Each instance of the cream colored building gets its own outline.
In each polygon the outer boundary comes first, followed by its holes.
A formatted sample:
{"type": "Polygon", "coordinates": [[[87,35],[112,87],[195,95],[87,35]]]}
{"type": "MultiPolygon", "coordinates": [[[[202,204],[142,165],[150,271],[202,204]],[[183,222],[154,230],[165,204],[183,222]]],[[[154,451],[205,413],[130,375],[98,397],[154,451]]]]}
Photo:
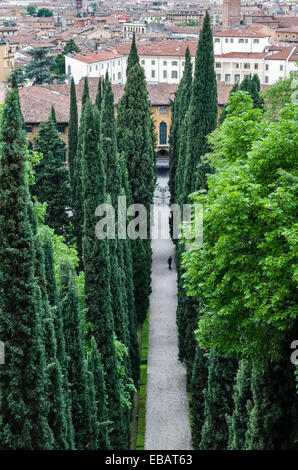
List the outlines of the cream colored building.
{"type": "Polygon", "coordinates": [[[0,42],[0,81],[7,81],[8,78],[14,68],[14,56],[9,44],[5,42],[0,42]]]}

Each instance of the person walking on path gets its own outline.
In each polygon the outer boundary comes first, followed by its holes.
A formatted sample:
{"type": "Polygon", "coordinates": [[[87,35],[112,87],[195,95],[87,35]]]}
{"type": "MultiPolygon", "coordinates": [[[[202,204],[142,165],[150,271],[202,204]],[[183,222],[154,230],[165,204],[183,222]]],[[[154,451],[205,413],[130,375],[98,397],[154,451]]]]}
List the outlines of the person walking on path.
{"type": "Polygon", "coordinates": [[[169,270],[172,270],[172,266],[171,268],[172,262],[172,256],[170,256],[167,261],[169,266],[169,270]]]}

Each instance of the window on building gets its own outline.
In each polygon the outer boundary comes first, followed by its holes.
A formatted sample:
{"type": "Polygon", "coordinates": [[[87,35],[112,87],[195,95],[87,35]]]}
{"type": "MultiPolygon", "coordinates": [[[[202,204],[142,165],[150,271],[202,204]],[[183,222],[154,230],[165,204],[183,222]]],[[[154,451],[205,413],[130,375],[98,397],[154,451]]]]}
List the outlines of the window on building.
{"type": "Polygon", "coordinates": [[[58,132],[64,134],[66,129],[66,126],[63,124],[57,124],[57,126],[58,132]]]}
{"type": "Polygon", "coordinates": [[[151,70],[151,77],[154,78],[155,78],[155,70],[151,70]]]}
{"type": "Polygon", "coordinates": [[[165,69],[163,72],[163,78],[167,78],[167,72],[165,69]]]}
{"type": "Polygon", "coordinates": [[[92,72],[92,66],[90,66],[89,69],[90,72],[92,72]]]}
{"type": "Polygon", "coordinates": [[[160,107],[159,110],[159,114],[167,114],[168,111],[166,107],[160,107]]]}
{"type": "Polygon", "coordinates": [[[177,66],[178,64],[178,62],[176,61],[172,61],[172,66],[177,66]]]}
{"type": "Polygon", "coordinates": [[[280,34],[277,34],[277,37],[280,38],[280,34]]]}
{"type": "Polygon", "coordinates": [[[248,43],[248,39],[245,39],[245,43],[248,43]]]}
{"type": "Polygon", "coordinates": [[[240,83],[240,75],[238,74],[236,74],[234,78],[235,85],[236,83],[240,83]]]}
{"type": "Polygon", "coordinates": [[[221,42],[220,41],[220,38],[214,38],[214,42],[217,43],[221,42]]]}
{"type": "Polygon", "coordinates": [[[268,71],[269,69],[269,64],[266,64],[265,66],[265,70],[268,71]]]}
{"type": "Polygon", "coordinates": [[[115,73],[113,73],[113,81],[115,81],[115,73]]]}
{"type": "Polygon", "coordinates": [[[166,122],[162,121],[159,126],[159,145],[166,145],[167,143],[167,126],[166,122]]]}
{"type": "Polygon", "coordinates": [[[249,63],[245,63],[244,65],[244,69],[249,69],[250,68],[250,64],[249,63]]]}
{"type": "Polygon", "coordinates": [[[221,81],[221,74],[216,74],[216,77],[217,81],[221,81]]]}
{"type": "Polygon", "coordinates": [[[225,81],[228,85],[230,82],[230,78],[231,78],[230,74],[226,74],[225,77],[225,81]]]}
{"type": "Polygon", "coordinates": [[[185,61],[182,61],[182,67],[186,66],[185,65],[185,61]]]}
{"type": "Polygon", "coordinates": [[[288,38],[288,34],[285,34],[285,37],[288,38]]]}
{"type": "Polygon", "coordinates": [[[269,77],[267,76],[265,76],[265,83],[269,83],[269,77]]]}
{"type": "Polygon", "coordinates": [[[280,71],[283,71],[283,65],[280,65],[280,71]]]}
{"type": "Polygon", "coordinates": [[[104,68],[104,64],[102,64],[101,68],[103,69],[104,68]]]}
{"type": "Polygon", "coordinates": [[[225,43],[228,43],[229,39],[227,38],[225,38],[225,43]]]}
{"type": "Polygon", "coordinates": [[[151,60],[151,65],[155,65],[155,60],[151,60]]]}
{"type": "Polygon", "coordinates": [[[221,63],[217,63],[215,64],[216,68],[221,68],[221,63]]]}
{"type": "Polygon", "coordinates": [[[98,69],[98,65],[95,66],[96,72],[98,69]]]}
{"type": "Polygon", "coordinates": [[[118,66],[120,66],[120,60],[118,60],[118,66]]]}
{"type": "Polygon", "coordinates": [[[254,69],[256,70],[260,67],[257,66],[259,65],[255,63],[254,65],[254,69]]]}
{"type": "Polygon", "coordinates": [[[145,65],[145,60],[141,60],[141,64],[144,65],[145,65]]]}
{"type": "Polygon", "coordinates": [[[167,61],[163,61],[163,65],[166,66],[167,65],[167,61]]]}
{"type": "Polygon", "coordinates": [[[177,71],[172,71],[171,73],[171,77],[174,79],[178,78],[178,74],[177,71]]]}
{"type": "Polygon", "coordinates": [[[118,72],[118,80],[122,79],[121,78],[121,72],[118,72]]]}
{"type": "Polygon", "coordinates": [[[239,40],[238,38],[238,43],[244,43],[244,39],[240,38],[239,40]]]}
{"type": "Polygon", "coordinates": [[[25,129],[26,133],[32,133],[33,129],[33,127],[31,126],[25,126],[25,129]]]}
{"type": "Polygon", "coordinates": [[[253,39],[253,44],[259,44],[259,39],[253,39]]]}
{"type": "Polygon", "coordinates": [[[60,158],[61,158],[61,162],[64,163],[66,163],[66,151],[63,151],[60,158]]]}
{"type": "Polygon", "coordinates": [[[230,38],[230,43],[233,43],[234,41],[234,39],[232,38],[230,38]]]}
{"type": "Polygon", "coordinates": [[[71,65],[68,65],[68,69],[66,70],[68,70],[68,74],[71,75],[71,65]]]}

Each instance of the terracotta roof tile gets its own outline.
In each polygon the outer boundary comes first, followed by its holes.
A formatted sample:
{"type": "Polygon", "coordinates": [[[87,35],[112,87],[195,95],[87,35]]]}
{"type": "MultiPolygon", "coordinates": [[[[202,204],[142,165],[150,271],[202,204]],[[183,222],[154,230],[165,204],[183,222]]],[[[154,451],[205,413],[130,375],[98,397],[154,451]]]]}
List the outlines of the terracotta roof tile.
{"type": "Polygon", "coordinates": [[[269,36],[271,35],[263,33],[254,30],[254,29],[250,28],[246,28],[244,29],[233,29],[225,30],[221,32],[212,34],[215,37],[233,37],[250,38],[248,37],[257,38],[264,38],[269,36]]]}
{"type": "Polygon", "coordinates": [[[84,54],[77,53],[71,57],[75,59],[86,63],[94,63],[107,60],[120,58],[123,55],[116,53],[114,53],[110,51],[98,51],[96,52],[91,52],[84,54]]]}

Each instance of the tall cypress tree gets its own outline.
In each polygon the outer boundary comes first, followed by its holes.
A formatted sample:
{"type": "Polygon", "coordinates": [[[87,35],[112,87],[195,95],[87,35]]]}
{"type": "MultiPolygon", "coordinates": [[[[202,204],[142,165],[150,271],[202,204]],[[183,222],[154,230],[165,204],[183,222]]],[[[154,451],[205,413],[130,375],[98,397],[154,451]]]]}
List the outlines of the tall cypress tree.
{"type": "MultiPolygon", "coordinates": [[[[124,94],[118,104],[117,127],[119,149],[126,161],[133,204],[143,204],[147,211],[149,223],[150,205],[153,201],[155,170],[155,159],[153,142],[155,141],[152,130],[152,122],[148,95],[143,68],[137,64],[129,70],[124,94]]],[[[135,304],[139,323],[144,321],[149,304],[151,278],[150,274],[151,266],[151,248],[149,232],[147,230],[147,240],[136,239],[132,241],[135,294],[135,304]]]]}
{"type": "Polygon", "coordinates": [[[89,405],[87,371],[84,353],[84,339],[83,335],[81,313],[79,309],[79,303],[73,270],[72,266],[67,262],[62,261],[60,268],[60,290],[59,294],[61,314],[63,318],[63,325],[66,349],[66,353],[69,359],[67,362],[68,369],[67,374],[70,386],[72,409],[72,417],[75,436],[75,447],[80,450],[88,448],[90,433],[88,403],[89,405]]]}
{"type": "Polygon", "coordinates": [[[39,202],[47,202],[47,211],[45,220],[46,224],[52,227],[59,234],[65,233],[69,218],[67,212],[70,201],[68,169],[61,163],[65,150],[65,145],[59,136],[57,128],[51,117],[46,121],[40,124],[38,135],[34,140],[34,150],[43,154],[43,157],[40,162],[35,168],[36,174],[35,179],[35,183],[31,188],[32,194],[38,198],[39,202]]]}
{"type": "Polygon", "coordinates": [[[84,126],[84,137],[82,174],[84,206],[83,254],[85,273],[85,288],[87,312],[87,318],[94,326],[93,332],[99,350],[101,354],[106,375],[106,384],[109,403],[109,416],[114,425],[110,437],[112,449],[120,449],[127,448],[128,444],[120,401],[120,392],[116,353],[114,339],[114,325],[111,301],[111,294],[110,283],[111,273],[109,248],[108,239],[98,240],[94,229],[98,221],[95,211],[98,206],[107,201],[106,192],[106,181],[103,162],[101,144],[99,140],[100,130],[99,125],[100,121],[97,108],[93,108],[89,99],[86,103],[84,126]]]}
{"type": "Polygon", "coordinates": [[[169,141],[170,144],[169,159],[170,168],[169,173],[169,187],[171,195],[171,203],[176,202],[176,197],[175,178],[178,164],[179,152],[179,136],[185,115],[189,105],[191,94],[192,70],[191,55],[187,46],[185,54],[185,65],[183,75],[176,93],[175,95],[175,99],[171,106],[172,112],[172,116],[169,141]]]}
{"type": "Polygon", "coordinates": [[[202,435],[201,436],[202,429],[204,422],[204,391],[207,387],[208,373],[208,359],[206,353],[201,349],[197,345],[195,358],[193,368],[191,384],[191,399],[193,419],[192,424],[192,439],[193,445],[195,449],[199,449],[199,447],[202,435]]]}
{"type": "Polygon", "coordinates": [[[228,450],[245,450],[245,438],[248,422],[248,413],[247,406],[248,400],[251,400],[251,365],[248,361],[242,360],[239,364],[236,380],[234,396],[234,408],[232,416],[228,418],[229,432],[229,437],[228,450]]]}
{"type": "Polygon", "coordinates": [[[206,188],[206,173],[210,171],[210,167],[204,163],[203,158],[204,154],[208,151],[207,135],[215,129],[217,125],[218,104],[217,101],[217,87],[216,76],[214,66],[213,43],[213,38],[210,23],[210,18],[208,13],[206,13],[201,31],[196,55],[194,75],[188,125],[185,172],[184,179],[184,193],[183,198],[186,203],[188,195],[196,189],[206,188]]]}
{"type": "Polygon", "coordinates": [[[25,135],[22,129],[23,122],[20,113],[17,90],[13,89],[7,93],[3,110],[1,127],[0,196],[0,294],[1,298],[0,311],[0,337],[5,345],[5,366],[0,367],[0,412],[1,420],[0,449],[52,449],[53,437],[48,422],[48,405],[46,399],[46,367],[41,325],[42,305],[40,299],[41,295],[35,275],[35,265],[36,255],[33,236],[28,211],[28,190],[25,174],[25,135]]]}
{"type": "Polygon", "coordinates": [[[55,335],[56,341],[56,355],[61,367],[63,378],[63,387],[65,407],[65,413],[67,425],[67,433],[68,449],[74,449],[74,431],[72,421],[72,409],[70,387],[68,377],[68,372],[69,358],[66,353],[66,348],[64,334],[63,319],[60,307],[54,268],[54,252],[53,250],[52,235],[46,227],[40,233],[44,256],[45,272],[45,278],[47,294],[54,322],[55,335]]]}
{"type": "Polygon", "coordinates": [[[53,105],[52,104],[51,109],[50,117],[56,126],[57,126],[57,122],[55,110],[53,105]]]}
{"type": "Polygon", "coordinates": [[[70,111],[69,116],[68,139],[68,159],[69,169],[70,187],[73,188],[74,168],[74,163],[77,149],[78,137],[78,116],[76,92],[74,80],[72,77],[71,81],[70,92],[70,111]]]}
{"type": "Polygon", "coordinates": [[[86,76],[84,80],[84,86],[82,96],[81,98],[82,106],[85,104],[89,97],[90,96],[89,91],[88,77],[86,76]]]}
{"type": "Polygon", "coordinates": [[[139,58],[136,46],[135,35],[135,33],[133,33],[133,37],[132,41],[129,55],[127,61],[127,65],[126,74],[128,75],[129,70],[137,64],[139,64],[139,58]]]}
{"type": "Polygon", "coordinates": [[[95,104],[99,111],[101,110],[102,96],[102,79],[100,76],[98,83],[97,95],[96,96],[95,104]]]}
{"type": "Polygon", "coordinates": [[[212,350],[209,357],[208,378],[207,387],[204,392],[204,413],[205,419],[201,434],[200,450],[223,450],[227,449],[228,439],[228,428],[226,420],[226,415],[231,413],[233,409],[233,399],[232,395],[235,372],[235,361],[230,358],[220,357],[212,350]]]}
{"type": "Polygon", "coordinates": [[[77,148],[74,163],[74,172],[72,190],[72,203],[74,214],[74,231],[79,259],[79,268],[83,270],[82,249],[83,225],[84,221],[83,206],[83,198],[82,175],[82,162],[83,156],[84,134],[84,112],[86,101],[89,96],[89,91],[87,78],[86,76],[84,84],[84,89],[82,97],[82,104],[80,124],[78,136],[77,148]]]}
{"type": "Polygon", "coordinates": [[[88,360],[88,369],[93,375],[94,381],[95,401],[96,399],[97,409],[96,415],[98,426],[98,449],[105,450],[110,450],[109,432],[108,428],[111,423],[109,420],[108,413],[106,394],[106,389],[104,375],[104,370],[101,362],[101,358],[97,348],[96,342],[93,336],[91,339],[91,349],[88,355],[87,362],[88,360]]]}

